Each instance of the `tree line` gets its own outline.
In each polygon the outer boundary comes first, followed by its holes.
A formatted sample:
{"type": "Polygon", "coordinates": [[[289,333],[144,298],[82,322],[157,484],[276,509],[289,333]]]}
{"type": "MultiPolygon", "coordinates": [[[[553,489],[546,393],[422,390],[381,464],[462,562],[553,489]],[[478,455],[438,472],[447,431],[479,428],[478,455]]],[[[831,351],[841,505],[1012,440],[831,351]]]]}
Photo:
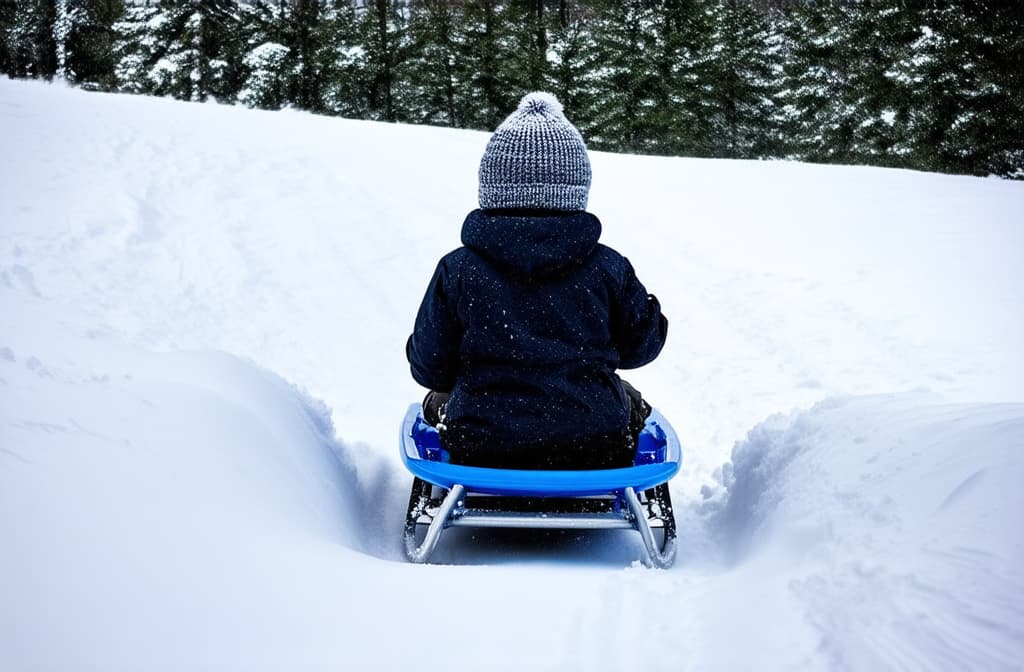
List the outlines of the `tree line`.
{"type": "Polygon", "coordinates": [[[830,2],[767,0],[251,0],[0,0],[0,71],[13,77],[61,79],[86,88],[242,104],[263,109],[293,108],[352,118],[492,130],[527,91],[541,89],[556,93],[592,148],[612,151],[706,157],[767,158],[904,167],[945,172],[1024,178],[1024,14],[1016,2],[877,0],[830,2]]]}

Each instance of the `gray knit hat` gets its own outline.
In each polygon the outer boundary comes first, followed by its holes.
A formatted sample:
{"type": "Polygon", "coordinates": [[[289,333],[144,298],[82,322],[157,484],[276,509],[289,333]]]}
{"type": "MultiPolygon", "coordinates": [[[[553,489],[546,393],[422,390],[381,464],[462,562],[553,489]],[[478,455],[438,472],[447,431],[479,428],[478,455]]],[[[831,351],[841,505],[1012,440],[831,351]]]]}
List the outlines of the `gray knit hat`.
{"type": "Polygon", "coordinates": [[[586,209],[591,178],[591,169],[586,147],[578,130],[565,118],[561,103],[550,93],[534,92],[523,97],[517,109],[505,119],[490,138],[479,168],[479,204],[481,208],[537,208],[569,211],[586,209]]]}

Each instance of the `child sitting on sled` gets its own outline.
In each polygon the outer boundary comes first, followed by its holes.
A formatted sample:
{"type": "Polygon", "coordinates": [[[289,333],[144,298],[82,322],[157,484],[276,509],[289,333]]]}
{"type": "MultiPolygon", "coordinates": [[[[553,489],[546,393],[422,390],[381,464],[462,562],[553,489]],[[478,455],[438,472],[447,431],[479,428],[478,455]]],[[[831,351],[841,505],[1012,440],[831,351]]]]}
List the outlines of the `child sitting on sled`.
{"type": "Polygon", "coordinates": [[[627,259],[598,241],[602,230],[598,218],[586,211],[591,174],[587,150],[579,131],[566,119],[558,101],[548,93],[530,93],[492,135],[479,167],[479,207],[464,220],[461,233],[462,246],[440,259],[421,305],[406,350],[414,380],[431,390],[424,401],[424,418],[436,426],[453,463],[503,468],[538,469],[587,469],[632,466],[637,436],[650,409],[636,390],[617,376],[616,370],[640,367],[657,357],[665,341],[668,326],[657,299],[645,290],[627,259]]]}

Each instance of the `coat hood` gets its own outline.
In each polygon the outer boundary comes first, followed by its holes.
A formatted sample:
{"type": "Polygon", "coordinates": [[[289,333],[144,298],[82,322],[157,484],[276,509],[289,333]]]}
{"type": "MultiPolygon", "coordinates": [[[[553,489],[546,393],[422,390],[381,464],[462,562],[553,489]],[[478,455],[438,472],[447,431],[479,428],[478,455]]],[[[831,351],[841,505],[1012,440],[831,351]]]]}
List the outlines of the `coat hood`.
{"type": "Polygon", "coordinates": [[[480,209],[470,212],[463,225],[461,239],[463,244],[501,267],[525,277],[543,277],[557,274],[563,270],[580,264],[593,253],[601,233],[601,224],[597,217],[587,212],[491,213],[480,209]]]}

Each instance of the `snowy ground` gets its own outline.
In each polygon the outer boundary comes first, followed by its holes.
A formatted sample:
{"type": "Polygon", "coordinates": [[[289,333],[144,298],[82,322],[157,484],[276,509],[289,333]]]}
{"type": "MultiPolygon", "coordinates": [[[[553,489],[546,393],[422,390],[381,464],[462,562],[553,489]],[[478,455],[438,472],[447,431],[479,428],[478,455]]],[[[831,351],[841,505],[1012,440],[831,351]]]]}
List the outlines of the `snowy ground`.
{"type": "Polygon", "coordinates": [[[410,481],[397,458],[397,424],[406,405],[423,394],[409,378],[402,347],[436,258],[457,245],[460,220],[475,203],[475,171],[487,134],[368,123],[73,91],[59,86],[0,81],[0,669],[142,669],[319,665],[408,669],[427,661],[453,669],[1021,669],[1024,653],[1024,356],[1024,184],[876,169],[595,155],[591,208],[605,223],[604,241],[628,255],[672,322],[663,357],[629,377],[674,422],[687,449],[684,472],[672,483],[683,544],[676,568],[659,572],[636,566],[642,548],[631,534],[455,533],[442,540],[438,566],[412,566],[402,562],[398,538],[410,481]]]}

